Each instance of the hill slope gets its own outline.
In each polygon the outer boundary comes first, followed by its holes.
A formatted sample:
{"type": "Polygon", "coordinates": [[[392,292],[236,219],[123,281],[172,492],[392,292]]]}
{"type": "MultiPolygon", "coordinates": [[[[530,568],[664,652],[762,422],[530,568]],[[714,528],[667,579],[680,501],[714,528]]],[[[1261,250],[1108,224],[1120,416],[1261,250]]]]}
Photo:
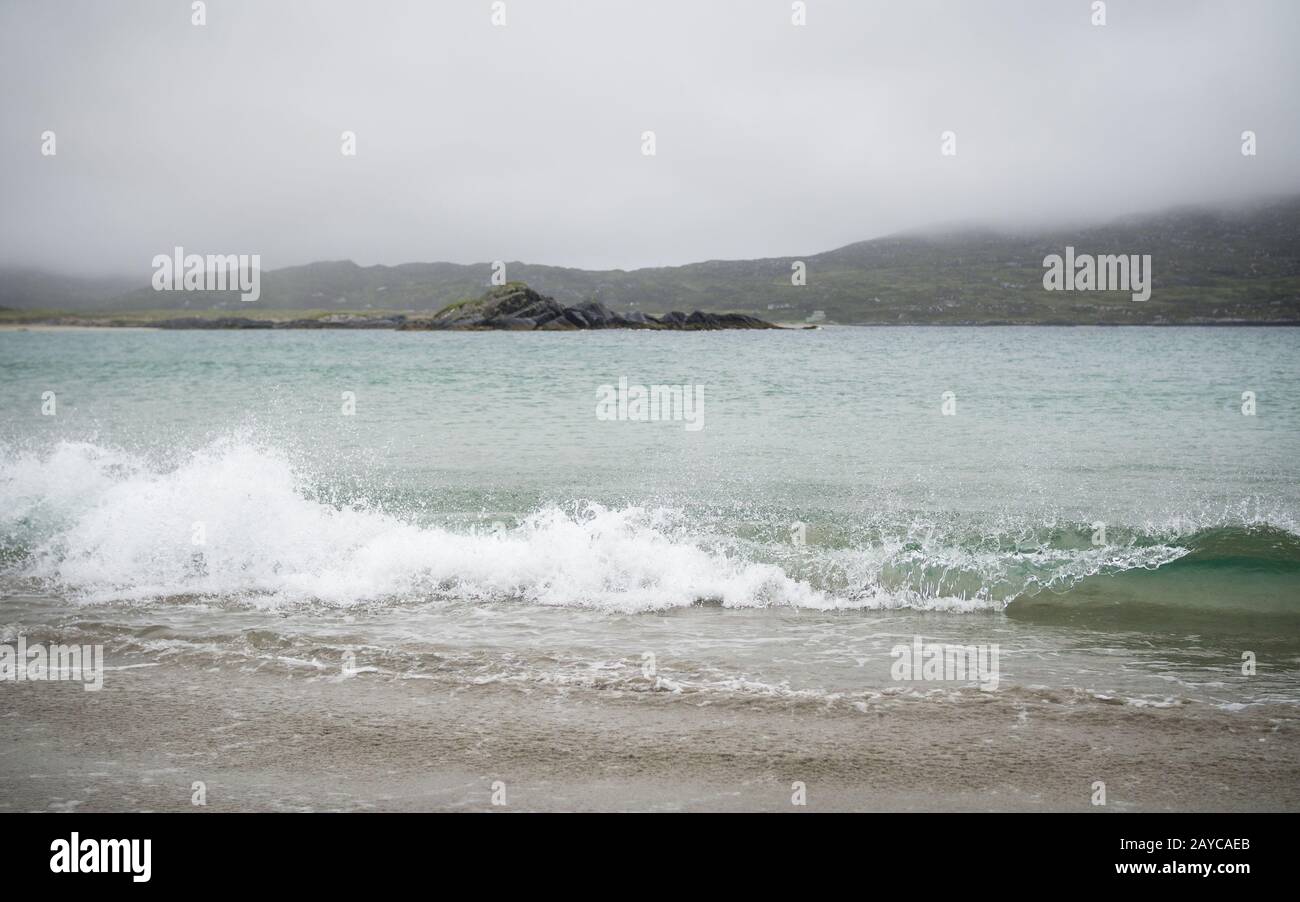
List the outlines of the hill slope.
{"type": "MultiPolygon", "coordinates": [[[[507,262],[506,274],[569,306],[596,299],[618,313],[660,314],[673,310],[737,311],[780,320],[802,319],[820,309],[834,323],[995,323],[1300,322],[1300,201],[1299,197],[1232,212],[1203,209],[1182,210],[1072,230],[1058,229],[1027,235],[976,229],[904,234],[870,240],[809,256],[735,261],[710,261],[674,267],[597,271],[507,262]],[[1154,290],[1149,302],[1133,302],[1127,292],[1046,292],[1042,286],[1044,256],[1062,253],[1068,244],[1082,254],[1151,254],[1154,290]],[[791,285],[791,263],[798,258],[807,266],[807,285],[791,285]]],[[[0,306],[93,310],[160,309],[272,309],[435,311],[450,303],[480,296],[489,281],[489,264],[416,263],[365,267],[343,260],[263,272],[261,301],[246,306],[232,293],[120,291],[120,283],[93,289],[51,276],[43,282],[29,271],[0,271],[0,306]]]]}

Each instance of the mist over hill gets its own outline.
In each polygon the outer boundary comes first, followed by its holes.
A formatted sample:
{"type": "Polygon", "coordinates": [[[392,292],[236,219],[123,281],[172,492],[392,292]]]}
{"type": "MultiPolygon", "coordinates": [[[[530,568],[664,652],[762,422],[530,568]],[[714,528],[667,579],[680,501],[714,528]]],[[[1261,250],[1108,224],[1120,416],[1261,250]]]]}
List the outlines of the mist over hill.
{"type": "MultiPolygon", "coordinates": [[[[859,324],[1124,323],[1300,322],[1300,196],[1237,209],[1187,208],[1078,228],[1054,228],[1029,234],[974,228],[919,231],[862,241],[822,253],[763,259],[701,262],[680,266],[597,271],[506,261],[505,274],[566,305],[598,300],[617,312],[660,314],[673,310],[735,311],[777,320],[802,320],[821,312],[827,321],[859,324]],[[1134,302],[1127,291],[1044,291],[1044,256],[1063,253],[1070,245],[1080,254],[1151,255],[1153,292],[1148,302],[1134,302]],[[792,285],[792,265],[799,260],[806,266],[806,285],[792,285]]],[[[244,304],[234,292],[157,292],[148,287],[151,272],[142,272],[136,290],[123,278],[95,280],[17,269],[0,270],[0,306],[19,310],[55,310],[97,314],[136,310],[236,310],[252,316],[257,310],[394,311],[429,313],[455,302],[480,296],[490,282],[492,264],[418,263],[366,266],[335,260],[262,272],[260,301],[244,304]]]]}

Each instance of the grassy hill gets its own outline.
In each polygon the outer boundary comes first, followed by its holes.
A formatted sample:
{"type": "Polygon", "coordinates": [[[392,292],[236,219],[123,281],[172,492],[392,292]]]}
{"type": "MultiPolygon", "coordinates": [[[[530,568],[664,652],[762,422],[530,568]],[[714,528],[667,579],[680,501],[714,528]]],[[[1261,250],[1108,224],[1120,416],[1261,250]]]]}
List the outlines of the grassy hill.
{"type": "MultiPolygon", "coordinates": [[[[795,320],[823,310],[828,321],[846,323],[1115,323],[1300,322],[1300,196],[1240,210],[1185,209],[1086,227],[1019,234],[972,228],[908,233],[865,241],[809,256],[735,261],[710,261],[674,267],[597,271],[508,262],[505,274],[567,305],[598,299],[617,312],[663,313],[672,310],[738,311],[773,320],[795,320]],[[1154,290],[1149,302],[1133,302],[1126,292],[1047,292],[1042,286],[1044,256],[1062,253],[1069,244],[1081,254],[1151,254],[1154,290]],[[807,285],[791,285],[791,263],[797,258],[807,266],[807,285]]],[[[232,293],[122,291],[120,282],[98,286],[0,270],[0,306],[105,312],[111,310],[229,310],[257,316],[260,309],[432,312],[452,302],[480,296],[489,282],[490,264],[417,263],[365,267],[343,260],[263,272],[261,301],[249,306],[232,293]]]]}

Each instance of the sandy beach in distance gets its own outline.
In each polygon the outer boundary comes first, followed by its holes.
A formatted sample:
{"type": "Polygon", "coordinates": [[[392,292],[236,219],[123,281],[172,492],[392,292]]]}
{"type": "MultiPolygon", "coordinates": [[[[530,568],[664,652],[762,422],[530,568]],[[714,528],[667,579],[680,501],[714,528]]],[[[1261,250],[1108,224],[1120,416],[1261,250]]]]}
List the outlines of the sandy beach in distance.
{"type": "Polygon", "coordinates": [[[954,703],[890,701],[857,709],[756,698],[720,705],[701,705],[665,692],[615,692],[479,687],[446,690],[426,680],[390,679],[368,674],[303,679],[279,672],[163,664],[109,671],[100,693],[67,682],[7,685],[0,761],[0,811],[109,810],[284,810],[963,811],[1008,810],[1093,811],[1293,811],[1300,807],[1300,723],[1292,710],[1268,709],[1229,713],[1198,705],[1163,710],[1085,701],[1069,708],[1013,692],[969,695],[954,703]],[[1107,806],[1090,804],[1095,780],[1107,784],[1107,806]],[[791,805],[793,782],[806,785],[807,807],[791,805]],[[192,805],[195,781],[204,783],[207,807],[192,805]],[[504,785],[505,806],[491,804],[497,781],[504,785]]]}
{"type": "Polygon", "coordinates": [[[94,331],[137,331],[152,330],[153,327],[145,326],[115,326],[93,325],[43,324],[9,324],[0,324],[0,332],[71,332],[94,331]]]}

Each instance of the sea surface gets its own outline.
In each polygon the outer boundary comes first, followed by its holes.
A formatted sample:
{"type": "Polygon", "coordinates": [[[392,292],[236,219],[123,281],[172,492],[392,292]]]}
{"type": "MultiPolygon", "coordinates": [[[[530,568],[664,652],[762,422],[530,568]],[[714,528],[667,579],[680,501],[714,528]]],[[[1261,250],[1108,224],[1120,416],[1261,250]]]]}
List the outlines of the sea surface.
{"type": "Polygon", "coordinates": [[[976,680],[900,680],[893,650],[916,641],[998,648],[998,691],[1040,696],[1057,704],[1206,705],[1228,710],[1300,703],[1300,328],[831,328],[774,332],[400,333],[396,332],[92,330],[0,333],[0,640],[103,643],[116,667],[164,662],[282,672],[307,679],[426,679],[429,692],[499,683],[539,691],[659,692],[696,704],[736,705],[761,697],[861,708],[880,698],[979,697],[976,680]],[[602,385],[703,386],[702,424],[597,418],[602,385]],[[1243,415],[1243,392],[1254,392],[1255,415],[1243,415]]]}

